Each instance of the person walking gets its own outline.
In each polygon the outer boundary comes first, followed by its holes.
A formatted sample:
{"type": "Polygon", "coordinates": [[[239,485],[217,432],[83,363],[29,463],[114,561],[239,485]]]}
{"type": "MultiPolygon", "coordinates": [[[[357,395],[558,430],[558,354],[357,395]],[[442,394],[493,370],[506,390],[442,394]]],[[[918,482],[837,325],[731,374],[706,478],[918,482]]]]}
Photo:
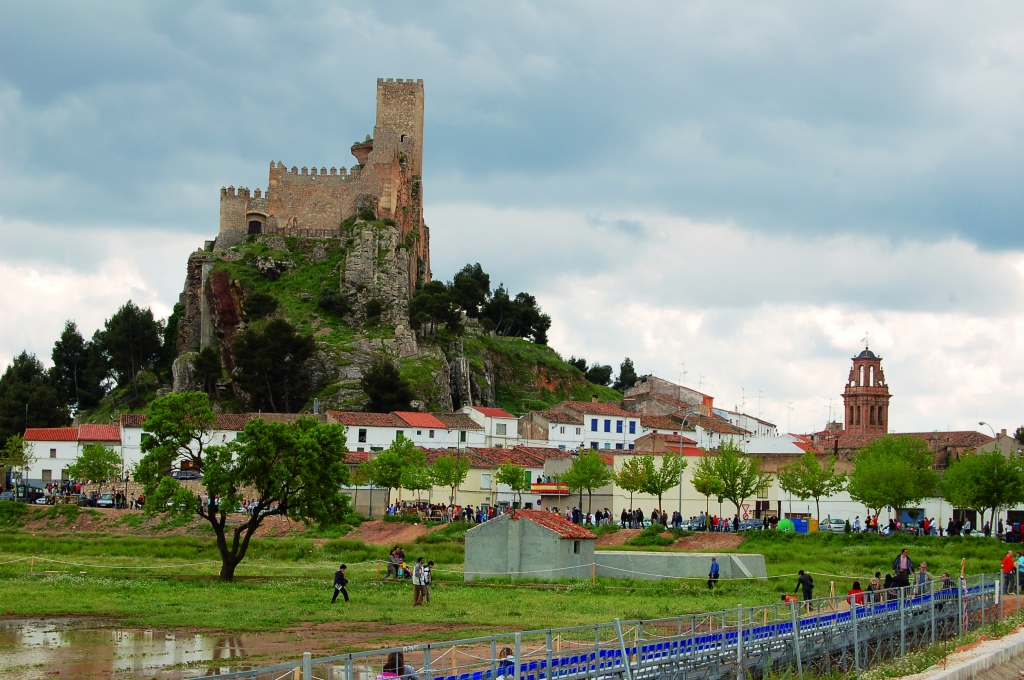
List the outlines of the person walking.
{"type": "Polygon", "coordinates": [[[1016,564],[1017,584],[1017,592],[1019,593],[1023,584],[1024,586],[1024,552],[1018,550],[1016,564]]]}
{"type": "Polygon", "coordinates": [[[389,555],[387,562],[387,574],[386,578],[391,578],[392,574],[397,580],[399,577],[399,566],[403,560],[399,555],[399,547],[395,545],[389,555]]]}
{"type": "Polygon", "coordinates": [[[893,569],[898,577],[905,578],[907,582],[898,585],[909,585],[909,578],[914,569],[912,561],[909,557],[907,548],[904,548],[894,561],[893,565],[893,569]]]}
{"type": "Polygon", "coordinates": [[[1010,588],[1014,585],[1014,571],[1016,567],[1016,561],[1014,558],[1013,551],[1009,550],[1001,563],[1001,569],[1003,577],[1003,591],[1007,593],[1016,591],[1010,588]]]}
{"type": "Polygon", "coordinates": [[[713,589],[715,583],[719,579],[720,571],[720,566],[715,556],[711,557],[711,563],[709,571],[708,580],[707,584],[709,589],[713,589]]]}
{"type": "Polygon", "coordinates": [[[798,580],[794,592],[794,593],[801,589],[804,602],[805,601],[810,601],[813,597],[813,590],[814,584],[812,576],[801,569],[798,573],[798,580]]]}
{"type": "Polygon", "coordinates": [[[347,569],[347,565],[341,564],[334,576],[334,593],[330,604],[334,604],[340,592],[343,596],[345,602],[349,602],[349,596],[346,587],[348,584],[348,580],[345,575],[345,570],[347,569]]]}
{"type": "Polygon", "coordinates": [[[420,606],[423,604],[424,594],[423,575],[424,577],[424,566],[423,557],[419,557],[413,569],[412,577],[414,589],[414,606],[420,606]]]}
{"type": "Polygon", "coordinates": [[[933,581],[933,577],[927,570],[927,562],[922,562],[919,566],[919,570],[914,575],[914,597],[921,596],[929,592],[929,584],[933,581]]]}
{"type": "Polygon", "coordinates": [[[432,581],[432,569],[434,565],[434,561],[428,561],[423,571],[423,584],[425,596],[425,600],[427,603],[431,603],[431,592],[430,588],[432,581]]]}

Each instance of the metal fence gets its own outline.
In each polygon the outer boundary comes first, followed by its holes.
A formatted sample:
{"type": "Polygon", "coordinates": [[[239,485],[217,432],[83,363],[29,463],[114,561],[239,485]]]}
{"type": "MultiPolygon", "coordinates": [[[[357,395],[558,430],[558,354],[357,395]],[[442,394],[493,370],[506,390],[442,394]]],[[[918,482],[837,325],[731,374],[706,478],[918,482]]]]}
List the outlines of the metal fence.
{"type": "MultiPolygon", "coordinates": [[[[802,602],[749,607],[656,620],[614,622],[423,644],[317,658],[304,654],[301,661],[255,669],[206,676],[207,680],[239,678],[258,680],[376,680],[391,653],[400,653],[418,680],[577,680],[606,678],[617,680],[712,680],[763,676],[767,671],[791,668],[799,673],[861,670],[984,625],[1000,617],[1001,586],[998,574],[971,576],[957,583],[941,582],[863,594],[864,604],[839,596],[802,602]]],[[[398,680],[415,680],[407,668],[398,680]]]]}

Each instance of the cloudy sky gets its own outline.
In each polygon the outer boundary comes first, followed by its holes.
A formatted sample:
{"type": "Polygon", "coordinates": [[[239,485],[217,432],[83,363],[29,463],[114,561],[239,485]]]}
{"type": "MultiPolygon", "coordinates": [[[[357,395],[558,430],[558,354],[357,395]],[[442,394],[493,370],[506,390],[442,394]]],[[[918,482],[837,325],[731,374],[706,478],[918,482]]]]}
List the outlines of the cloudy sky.
{"type": "Polygon", "coordinates": [[[980,419],[1011,430],[1024,423],[1024,231],[1021,227],[1024,160],[1024,7],[1017,3],[765,3],[761,2],[251,3],[7,1],[0,20],[0,363],[26,348],[46,359],[65,319],[74,318],[87,335],[129,297],[165,316],[181,291],[187,254],[217,233],[220,186],[265,187],[270,159],[298,166],[351,166],[350,145],[372,131],[376,77],[423,78],[426,90],[424,185],[435,278],[448,279],[464,262],[480,262],[496,282],[534,293],[553,318],[550,343],[563,354],[616,365],[630,355],[639,370],[699,386],[728,407],[741,404],[795,432],[821,426],[836,405],[853,356],[867,333],[892,385],[891,426],[901,430],[974,429],[980,419]]]}

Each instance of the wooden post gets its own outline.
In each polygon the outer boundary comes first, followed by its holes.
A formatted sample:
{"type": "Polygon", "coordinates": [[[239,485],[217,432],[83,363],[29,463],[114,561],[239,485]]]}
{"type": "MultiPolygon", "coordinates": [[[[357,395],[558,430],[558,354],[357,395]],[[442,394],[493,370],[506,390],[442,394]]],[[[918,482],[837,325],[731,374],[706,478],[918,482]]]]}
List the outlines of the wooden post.
{"type": "Polygon", "coordinates": [[[33,573],[34,571],[34,556],[32,556],[30,566],[30,573],[33,573]]]}
{"type": "Polygon", "coordinates": [[[596,560],[592,565],[592,585],[596,585],[596,560]]]}
{"type": "Polygon", "coordinates": [[[379,559],[377,562],[377,567],[376,578],[379,579],[379,574],[381,565],[381,561],[379,559]]]}
{"type": "Polygon", "coordinates": [[[835,595],[835,582],[830,580],[830,605],[834,610],[838,610],[838,603],[834,601],[835,595]]]}

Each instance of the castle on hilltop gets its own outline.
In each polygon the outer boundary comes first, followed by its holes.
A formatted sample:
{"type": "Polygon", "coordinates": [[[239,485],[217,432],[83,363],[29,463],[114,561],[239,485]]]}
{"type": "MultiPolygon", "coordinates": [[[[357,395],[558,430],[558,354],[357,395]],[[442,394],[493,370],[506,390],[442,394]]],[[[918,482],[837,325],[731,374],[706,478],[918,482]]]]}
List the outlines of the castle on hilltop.
{"type": "Polygon", "coordinates": [[[369,207],[379,219],[393,220],[399,228],[399,239],[411,245],[414,256],[409,264],[409,286],[412,293],[417,281],[430,281],[429,232],[422,215],[422,155],[424,112],[423,80],[383,79],[377,81],[376,120],[372,136],[350,148],[358,163],[350,168],[286,168],[282,162],[271,162],[267,190],[228,187],[221,189],[219,234],[214,245],[214,252],[227,250],[250,235],[261,234],[318,238],[340,237],[342,221],[369,207]]]}

